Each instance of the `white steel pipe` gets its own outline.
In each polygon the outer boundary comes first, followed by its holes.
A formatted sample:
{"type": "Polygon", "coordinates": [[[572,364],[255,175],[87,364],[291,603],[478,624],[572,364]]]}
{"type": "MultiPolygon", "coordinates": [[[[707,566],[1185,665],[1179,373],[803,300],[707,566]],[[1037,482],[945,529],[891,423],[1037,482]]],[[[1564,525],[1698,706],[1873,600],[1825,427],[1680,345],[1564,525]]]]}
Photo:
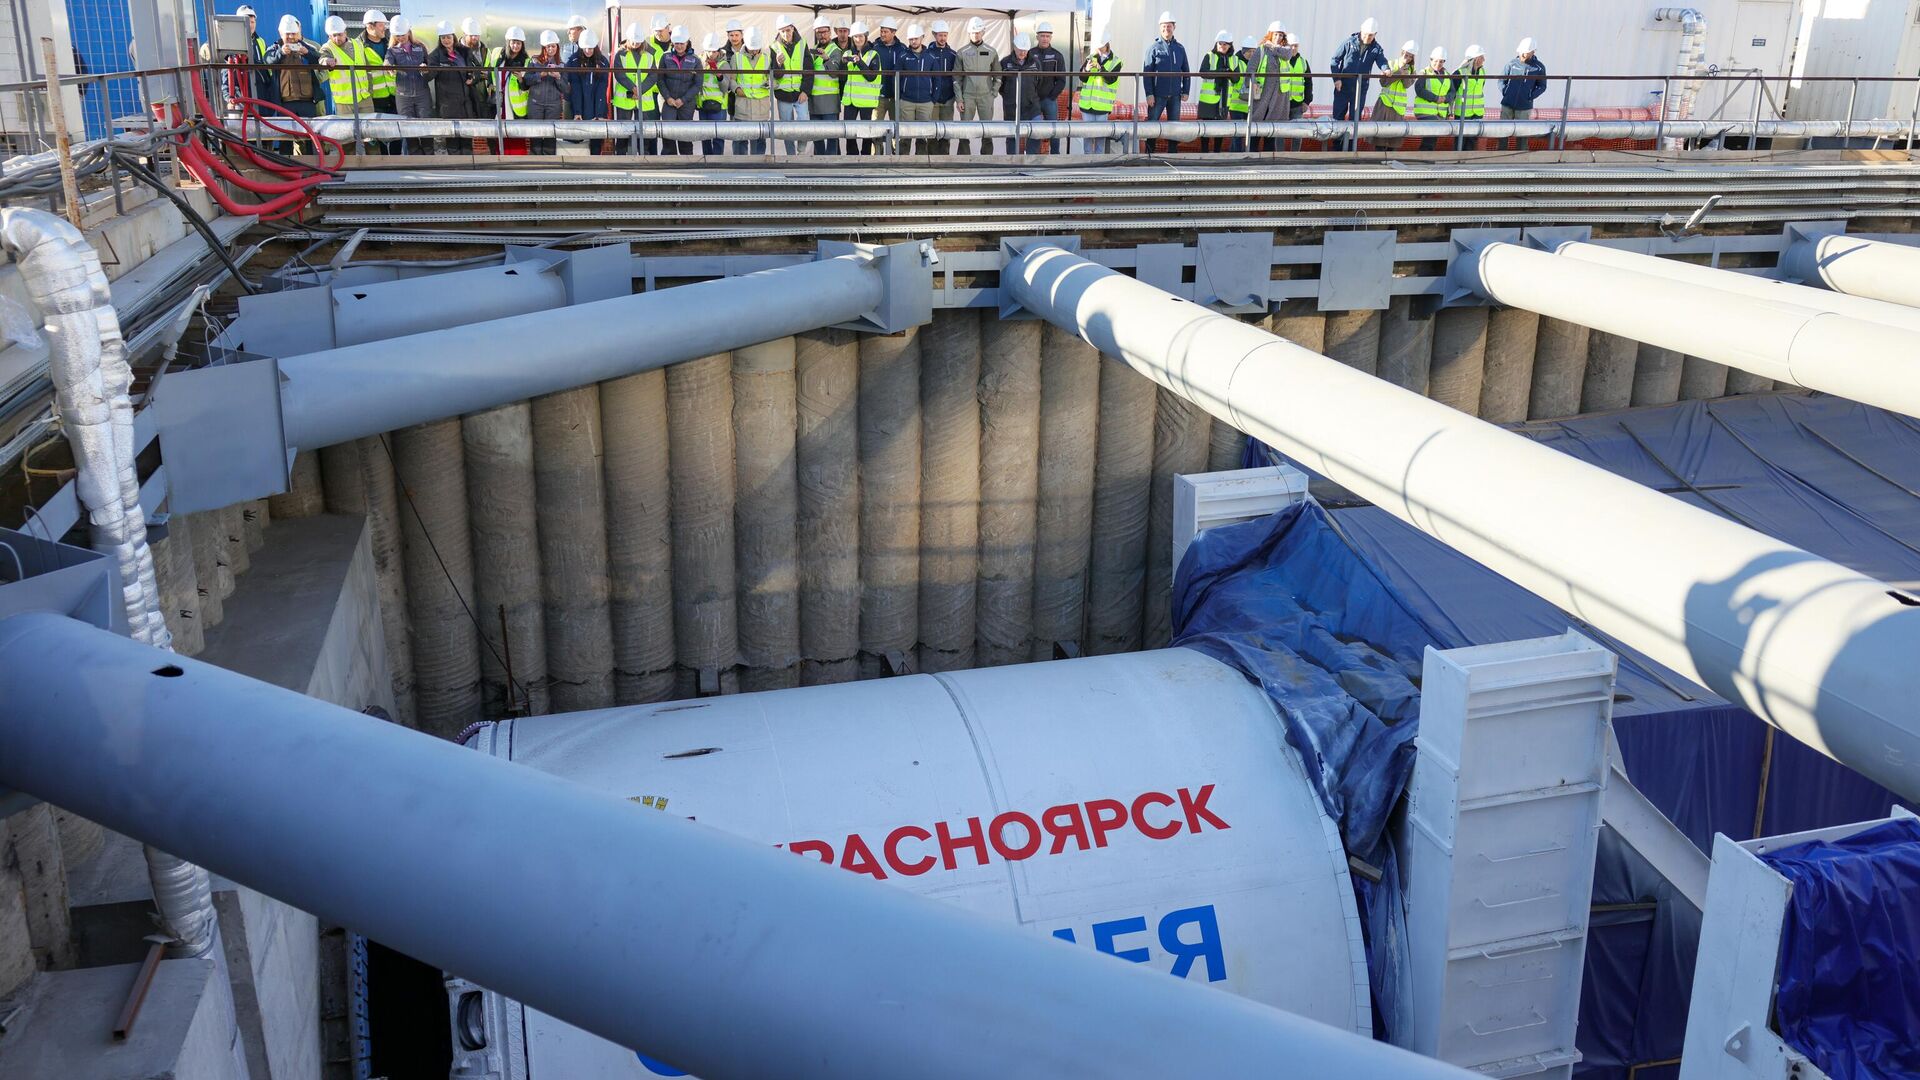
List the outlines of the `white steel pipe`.
{"type": "Polygon", "coordinates": [[[664,366],[859,318],[878,307],[884,295],[882,276],[868,255],[846,255],[762,272],[281,358],[283,428],[288,447],[312,449],[664,366]]]}
{"type": "Polygon", "coordinates": [[[1825,560],[1050,246],[1038,246],[1005,267],[1000,282],[1011,300],[1082,337],[1162,385],[1574,615],[1753,712],[1770,724],[1906,797],[1920,797],[1920,682],[1912,659],[1920,654],[1920,614],[1879,582],[1825,560]]]}
{"type": "Polygon", "coordinates": [[[1555,247],[1555,253],[1568,258],[1645,274],[1672,281],[1704,286],[1773,304],[1785,304],[1879,323],[1909,331],[1920,332],[1920,310],[1897,304],[1838,293],[1768,277],[1697,265],[1594,243],[1570,242],[1555,247]]]}
{"type": "Polygon", "coordinates": [[[37,612],[0,621],[0,782],[190,857],[229,878],[362,933],[605,1038],[706,1077],[879,1078],[1253,1076],[1284,1062],[1298,1075],[1366,1080],[1450,1080],[1471,1074],[1354,1034],[1029,932],[801,857],[267,684],[147,647],[58,615],[37,612]]]}
{"type": "MultiPolygon", "coordinates": [[[[499,138],[623,139],[638,136],[693,142],[711,139],[725,141],[911,138],[1165,138],[1184,142],[1199,138],[1244,136],[1324,139],[1351,136],[1357,126],[1324,119],[1280,122],[1192,121],[899,121],[581,121],[464,119],[326,118],[310,121],[319,134],[336,140],[459,137],[487,140],[499,138]]],[[[1908,123],[1897,120],[1857,120],[1850,126],[1840,120],[1728,120],[1718,121],[1599,120],[1566,122],[1564,129],[1567,142],[1594,139],[1650,141],[1663,135],[1675,139],[1711,139],[1726,135],[1780,138],[1840,136],[1850,130],[1854,136],[1905,137],[1908,123]]],[[[1364,121],[1356,129],[1362,139],[1552,137],[1560,134],[1564,126],[1556,120],[1364,121]]]]}
{"type": "Polygon", "coordinates": [[[1783,276],[1840,293],[1920,308],[1920,248],[1844,235],[1828,235],[1794,242],[1783,255],[1780,264],[1783,276]]]}
{"type": "Polygon", "coordinates": [[[1454,282],[1485,299],[1716,362],[1791,385],[1831,393],[1912,416],[1920,416],[1920,332],[1791,304],[1773,303],[1712,288],[1552,254],[1517,244],[1496,242],[1457,257],[1449,273],[1454,282]]]}

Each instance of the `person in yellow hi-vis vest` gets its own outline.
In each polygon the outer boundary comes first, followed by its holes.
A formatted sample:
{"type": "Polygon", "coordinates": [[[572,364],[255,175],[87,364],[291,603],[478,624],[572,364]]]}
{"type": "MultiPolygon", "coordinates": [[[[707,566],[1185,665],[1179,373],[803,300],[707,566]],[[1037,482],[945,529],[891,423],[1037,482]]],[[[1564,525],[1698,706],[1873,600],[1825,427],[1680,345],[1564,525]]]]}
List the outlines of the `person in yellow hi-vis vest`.
{"type": "MultiPolygon", "coordinates": [[[[1465,53],[1463,65],[1455,71],[1456,93],[1452,111],[1454,117],[1461,120],[1477,122],[1484,119],[1486,110],[1485,93],[1485,54],[1480,45],[1469,45],[1465,53]]],[[[1462,149],[1481,149],[1485,146],[1479,138],[1470,141],[1462,139],[1462,149]]]]}
{"type": "MultiPolygon", "coordinates": [[[[1410,40],[1404,43],[1398,57],[1391,63],[1382,77],[1382,89],[1379,97],[1372,109],[1369,119],[1389,121],[1406,119],[1410,112],[1412,85],[1417,74],[1417,62],[1418,44],[1410,40]]],[[[1385,140],[1384,145],[1395,148],[1399,145],[1399,140],[1385,140]]],[[[1375,141],[1375,148],[1383,144],[1375,141]]]]}
{"type": "MultiPolygon", "coordinates": [[[[844,119],[859,121],[874,119],[880,103],[883,68],[879,51],[870,41],[868,28],[864,22],[855,21],[851,26],[848,47],[842,52],[847,67],[842,99],[844,119]]],[[[880,153],[881,139],[848,139],[848,151],[855,155],[867,155],[880,153]]]]}
{"type": "MultiPolygon", "coordinates": [[[[804,100],[808,51],[791,16],[783,14],[775,20],[775,36],[771,45],[774,106],[777,119],[783,121],[800,121],[809,118],[804,100]]],[[[784,140],[787,156],[795,156],[799,150],[795,140],[784,140]]]]}
{"type": "MultiPolygon", "coordinates": [[[[652,58],[646,47],[648,34],[638,22],[626,27],[625,46],[618,51],[611,61],[611,102],[613,119],[633,123],[641,119],[642,84],[646,81],[652,58]]],[[[638,131],[633,129],[623,143],[628,154],[639,154],[643,152],[638,131]]]]}
{"type": "MultiPolygon", "coordinates": [[[[1227,119],[1227,101],[1231,86],[1244,81],[1245,66],[1234,49],[1231,32],[1223,29],[1216,34],[1213,44],[1199,64],[1200,86],[1197,102],[1197,117],[1203,121],[1222,121],[1227,119]]],[[[1201,137],[1199,144],[1202,152],[1225,152],[1231,136],[1201,137]]]]}
{"type": "MultiPolygon", "coordinates": [[[[1450,117],[1455,96],[1454,80],[1446,69],[1447,55],[1445,47],[1437,46],[1430,52],[1430,63],[1415,82],[1412,109],[1414,119],[1422,122],[1443,121],[1450,117]]],[[[1436,149],[1436,136],[1421,137],[1419,148],[1422,152],[1436,149]]]]}
{"type": "MultiPolygon", "coordinates": [[[[526,117],[529,97],[525,70],[529,61],[524,30],[517,26],[509,26],[505,34],[505,46],[489,50],[487,66],[492,69],[496,91],[497,115],[507,119],[517,119],[526,117]]],[[[524,150],[527,141],[517,138],[506,140],[507,144],[497,148],[499,153],[506,154],[510,146],[517,152],[524,150]]]]}
{"type": "MultiPolygon", "coordinates": [[[[733,75],[722,73],[716,69],[732,66],[725,63],[726,55],[721,37],[717,33],[709,32],[703,38],[700,51],[701,65],[701,82],[696,104],[698,119],[704,122],[717,122],[728,120],[728,102],[735,87],[733,75]]],[[[705,155],[717,157],[724,153],[725,141],[714,137],[703,141],[702,150],[705,155]]]]}
{"type": "MultiPolygon", "coordinates": [[[[1078,101],[1081,119],[1088,121],[1110,121],[1118,99],[1119,72],[1125,65],[1112,50],[1110,30],[1094,34],[1094,52],[1089,55],[1079,77],[1081,84],[1078,101]]],[[[1083,149],[1087,154],[1105,154],[1116,140],[1100,137],[1085,139],[1083,149]]]]}
{"type": "Polygon", "coordinates": [[[331,15],[324,24],[329,41],[320,50],[319,65],[328,69],[327,82],[333,115],[344,116],[372,112],[371,73],[365,68],[376,61],[360,40],[348,38],[344,19],[331,15]]]}
{"type": "MultiPolygon", "coordinates": [[[[742,33],[742,47],[734,54],[731,66],[735,67],[733,104],[731,118],[740,121],[768,122],[773,119],[773,103],[770,73],[772,58],[770,51],[763,47],[760,31],[757,27],[748,27],[742,33]]],[[[765,138],[733,141],[733,154],[766,154],[770,145],[765,138]]]]}

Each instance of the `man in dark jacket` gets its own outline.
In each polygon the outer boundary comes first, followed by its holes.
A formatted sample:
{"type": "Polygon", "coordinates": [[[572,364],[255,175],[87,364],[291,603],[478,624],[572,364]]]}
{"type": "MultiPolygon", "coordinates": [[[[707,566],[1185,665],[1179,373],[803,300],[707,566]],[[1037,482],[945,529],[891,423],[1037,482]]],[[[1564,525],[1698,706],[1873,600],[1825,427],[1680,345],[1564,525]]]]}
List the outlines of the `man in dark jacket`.
{"type": "MultiPolygon", "coordinates": [[[[1030,60],[1035,70],[1043,73],[1038,80],[1037,94],[1042,118],[1057,121],[1062,118],[1059,111],[1059,97],[1066,88],[1067,59],[1052,43],[1054,32],[1050,22],[1040,21],[1035,28],[1036,43],[1030,54],[1030,60]]],[[[1050,153],[1057,155],[1063,153],[1063,141],[1057,137],[1048,140],[1050,153]]]]}
{"type": "MultiPolygon", "coordinates": [[[[945,76],[932,76],[921,73],[942,70],[938,60],[925,45],[925,31],[917,24],[911,24],[906,31],[907,47],[898,54],[896,84],[898,118],[902,123],[936,120],[938,84],[945,76]]],[[[915,139],[902,136],[898,153],[909,154],[915,152],[915,139]]],[[[933,139],[919,140],[919,152],[932,153],[933,139]]]]}
{"type": "MultiPolygon", "coordinates": [[[[1377,21],[1368,17],[1357,32],[1351,35],[1333,57],[1329,71],[1336,76],[1349,76],[1335,79],[1332,118],[1336,122],[1365,119],[1369,77],[1373,71],[1387,68],[1388,62],[1384,51],[1377,39],[1377,21]]],[[[1339,143],[1348,149],[1352,149],[1350,134],[1339,143]]]]}
{"type": "MultiPolygon", "coordinates": [[[[1515,58],[1508,63],[1501,91],[1501,120],[1530,120],[1534,103],[1547,90],[1546,69],[1536,56],[1534,39],[1526,38],[1517,45],[1515,58]]],[[[1508,149],[1530,149],[1531,140],[1515,136],[1506,140],[1508,149]]]]}
{"type": "MultiPolygon", "coordinates": [[[[932,39],[925,49],[931,59],[928,71],[955,72],[958,67],[958,55],[949,42],[951,27],[943,20],[935,20],[930,28],[932,39]]],[[[940,78],[934,83],[934,119],[942,121],[952,119],[958,92],[958,78],[949,76],[940,78]]],[[[931,145],[931,154],[945,155],[951,152],[950,140],[934,139],[931,145]]]]}
{"type": "MultiPolygon", "coordinates": [[[[1181,105],[1190,88],[1190,79],[1185,73],[1192,71],[1184,45],[1175,38],[1176,23],[1170,11],[1162,11],[1159,22],[1160,36],[1150,44],[1142,70],[1146,72],[1171,73],[1145,79],[1146,111],[1144,118],[1148,123],[1162,117],[1170,121],[1181,120],[1181,105]]],[[[1172,152],[1175,144],[1170,140],[1162,139],[1163,152],[1172,152]]],[[[1154,140],[1148,138],[1144,149],[1149,153],[1154,152],[1154,140]]]]}
{"type": "MultiPolygon", "coordinates": [[[[1039,89],[1042,77],[1034,61],[1031,38],[1024,32],[1017,32],[1012,39],[1012,51],[1000,61],[1001,78],[1000,91],[1004,116],[1011,121],[1030,121],[1042,118],[1039,89]]],[[[1040,140],[1030,138],[1023,140],[1010,137],[1006,140],[1008,155],[1040,153],[1040,140]]]]}
{"type": "MultiPolygon", "coordinates": [[[[602,51],[599,33],[591,28],[583,28],[577,40],[570,62],[569,110],[575,120],[591,121],[608,119],[608,56],[602,51]]],[[[591,155],[600,155],[605,140],[596,136],[586,140],[591,155]]]]}
{"type": "Polygon", "coordinates": [[[878,56],[879,65],[884,73],[880,89],[880,101],[875,118],[891,120],[897,117],[897,100],[896,77],[891,73],[898,70],[900,54],[908,47],[898,36],[899,24],[893,16],[883,16],[878,23],[878,35],[873,47],[878,56]]]}

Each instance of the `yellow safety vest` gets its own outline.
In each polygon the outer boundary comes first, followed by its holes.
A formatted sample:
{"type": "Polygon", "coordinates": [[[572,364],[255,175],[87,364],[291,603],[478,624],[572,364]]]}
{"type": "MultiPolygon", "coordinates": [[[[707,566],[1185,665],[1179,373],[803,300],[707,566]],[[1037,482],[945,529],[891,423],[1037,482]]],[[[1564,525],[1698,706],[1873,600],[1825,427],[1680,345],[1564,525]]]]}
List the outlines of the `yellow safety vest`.
{"type": "MultiPolygon", "coordinates": [[[[1244,75],[1245,65],[1237,54],[1229,54],[1223,59],[1217,51],[1210,50],[1203,60],[1200,70],[1203,75],[1214,72],[1223,71],[1244,75]]],[[[1224,98],[1219,80],[1212,78],[1202,78],[1198,102],[1204,104],[1217,104],[1224,98]]],[[[1230,84],[1240,80],[1228,80],[1230,84]]]]}
{"type": "MultiPolygon", "coordinates": [[[[1407,106],[1412,84],[1401,84],[1397,85],[1384,85],[1379,100],[1381,104],[1404,116],[1408,114],[1407,106]]],[[[1396,77],[1414,74],[1413,69],[1396,66],[1387,72],[1389,77],[1396,77]]]]}
{"type": "Polygon", "coordinates": [[[1422,74],[1422,79],[1429,93],[1440,100],[1429,100],[1416,94],[1413,99],[1413,115],[1422,118],[1440,118],[1446,116],[1450,106],[1447,96],[1451,86],[1451,77],[1444,74],[1436,75],[1430,72],[1422,74]]]}
{"type": "MultiPolygon", "coordinates": [[[[657,38],[649,37],[641,50],[646,62],[645,66],[650,71],[658,69],[664,56],[670,51],[671,43],[661,43],[657,38]]],[[[641,98],[641,106],[644,111],[659,112],[664,100],[664,96],[656,85],[645,92],[641,98]]]]}
{"type": "Polygon", "coordinates": [[[1454,105],[1454,116],[1465,119],[1480,119],[1485,117],[1485,85],[1484,68],[1477,74],[1464,66],[1454,73],[1457,80],[1458,92],[1454,105]]]}
{"type": "MultiPolygon", "coordinates": [[[[1118,76],[1089,73],[1084,75],[1079,101],[1082,112],[1111,114],[1117,101],[1118,76]]],[[[1109,54],[1104,60],[1097,60],[1097,66],[1100,72],[1116,72],[1124,66],[1118,55],[1109,54]]]]}
{"type": "Polygon", "coordinates": [[[353,68],[370,64],[373,60],[360,39],[348,38],[346,46],[336,46],[330,39],[322,49],[336,60],[337,66],[328,73],[328,86],[336,112],[349,108],[370,97],[370,72],[353,68]]]}
{"type": "Polygon", "coordinates": [[[1292,59],[1281,61],[1282,67],[1288,74],[1281,82],[1281,88],[1295,104],[1304,102],[1307,84],[1305,73],[1308,64],[1303,56],[1296,54],[1292,59]]]}
{"type": "Polygon", "coordinates": [[[735,55],[733,67],[746,70],[736,74],[736,95],[741,98],[755,100],[767,98],[770,94],[767,75],[771,64],[771,55],[763,49],[756,59],[754,55],[744,51],[735,55]]]}
{"type": "MultiPolygon", "coordinates": [[[[370,72],[370,92],[372,97],[395,97],[397,93],[397,72],[390,69],[370,72]]],[[[368,57],[368,63],[379,64],[385,63],[383,56],[374,50],[366,40],[364,33],[358,38],[353,40],[359,41],[368,57]]],[[[393,39],[390,33],[387,42],[390,47],[393,39]]]]}
{"type": "Polygon", "coordinates": [[[644,49],[621,48],[614,61],[616,69],[628,73],[632,86],[623,85],[616,80],[612,89],[612,105],[618,109],[632,110],[638,108],[639,98],[635,92],[644,77],[643,70],[647,64],[644,49]]]}
{"type": "Polygon", "coordinates": [[[525,87],[513,76],[525,66],[510,68],[504,67],[505,53],[504,47],[495,47],[488,52],[488,66],[496,69],[499,83],[502,88],[510,117],[523,118],[527,110],[529,94],[525,87]]]}
{"type": "Polygon", "coordinates": [[[709,71],[703,71],[701,89],[696,101],[696,108],[701,108],[711,104],[724,108],[726,104],[726,95],[721,86],[721,77],[709,71]]]}
{"type": "Polygon", "coordinates": [[[808,92],[810,96],[836,96],[840,93],[841,84],[839,75],[828,68],[827,64],[842,51],[836,44],[830,42],[823,48],[816,46],[811,53],[811,66],[814,72],[808,92]]]}
{"type": "Polygon", "coordinates": [[[789,53],[777,39],[771,47],[782,73],[776,78],[776,90],[799,93],[802,89],[806,49],[805,45],[796,39],[789,53]]]}
{"type": "Polygon", "coordinates": [[[847,106],[859,108],[876,108],[879,102],[882,79],[878,69],[878,51],[869,46],[865,51],[857,54],[858,62],[874,70],[871,75],[850,68],[847,73],[843,101],[847,106]]]}

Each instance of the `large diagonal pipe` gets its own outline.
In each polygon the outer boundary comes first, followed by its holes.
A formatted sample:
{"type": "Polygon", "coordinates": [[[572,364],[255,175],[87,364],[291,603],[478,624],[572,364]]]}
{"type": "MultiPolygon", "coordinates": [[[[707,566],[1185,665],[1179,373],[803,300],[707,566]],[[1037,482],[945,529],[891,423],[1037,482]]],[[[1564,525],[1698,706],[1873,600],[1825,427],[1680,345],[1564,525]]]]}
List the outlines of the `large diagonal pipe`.
{"type": "Polygon", "coordinates": [[[1058,249],[1034,246],[1002,270],[1001,287],[1013,302],[1074,333],[1169,389],[1554,604],[1760,716],[1766,722],[1904,796],[1920,798],[1920,674],[1920,612],[1883,583],[1605,471],[1058,249]]]}
{"type": "Polygon", "coordinates": [[[1452,284],[1479,297],[1727,365],[1789,385],[1826,392],[1912,416],[1920,416],[1920,332],[1794,304],[1776,303],[1668,278],[1552,254],[1514,243],[1494,242],[1456,257],[1449,274],[1452,284]]]}
{"type": "Polygon", "coordinates": [[[1568,242],[1555,247],[1555,255],[1733,293],[1775,305],[1790,305],[1887,325],[1906,331],[1920,333],[1920,308],[1815,288],[1774,278],[1708,267],[1593,243],[1568,242]]]}
{"type": "Polygon", "coordinates": [[[186,856],[226,876],[618,1043],[706,1077],[878,1078],[1255,1076],[1275,1072],[1365,1080],[1450,1080],[1471,1074],[1381,1043],[982,917],[363,715],[145,646],[58,615],[37,613],[0,620],[0,782],[186,856]]]}
{"type": "Polygon", "coordinates": [[[1912,306],[1920,306],[1920,248],[1837,234],[1796,240],[1783,254],[1779,264],[1783,276],[1844,294],[1912,306]]]}
{"type": "Polygon", "coordinates": [[[871,257],[855,254],[684,286],[280,358],[281,404],[287,446],[312,449],[610,379],[857,319],[879,306],[885,293],[883,276],[871,257]]]}

